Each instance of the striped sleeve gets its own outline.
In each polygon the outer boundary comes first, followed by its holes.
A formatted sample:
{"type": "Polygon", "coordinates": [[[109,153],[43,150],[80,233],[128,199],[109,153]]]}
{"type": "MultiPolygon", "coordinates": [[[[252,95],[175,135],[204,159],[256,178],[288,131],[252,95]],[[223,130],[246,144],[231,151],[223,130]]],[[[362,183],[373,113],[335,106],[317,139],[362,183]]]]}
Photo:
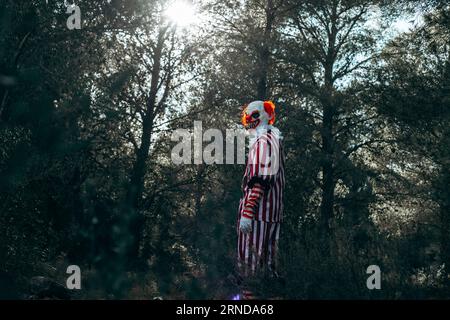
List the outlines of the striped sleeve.
{"type": "Polygon", "coordinates": [[[253,219],[254,215],[255,212],[258,206],[259,202],[262,197],[264,192],[263,188],[260,184],[256,183],[251,189],[249,194],[244,204],[244,207],[241,215],[247,218],[253,219]]]}

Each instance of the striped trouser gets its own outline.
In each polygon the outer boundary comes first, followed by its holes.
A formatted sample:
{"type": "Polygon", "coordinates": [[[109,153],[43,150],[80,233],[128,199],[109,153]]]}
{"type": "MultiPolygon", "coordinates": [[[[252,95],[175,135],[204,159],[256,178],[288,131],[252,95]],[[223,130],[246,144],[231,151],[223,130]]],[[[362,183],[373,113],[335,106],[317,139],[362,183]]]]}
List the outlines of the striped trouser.
{"type": "Polygon", "coordinates": [[[280,229],[280,222],[270,222],[258,221],[252,220],[252,231],[246,234],[245,234],[238,230],[238,266],[242,275],[245,276],[255,276],[257,271],[267,269],[271,271],[275,271],[276,254],[280,229]]]}

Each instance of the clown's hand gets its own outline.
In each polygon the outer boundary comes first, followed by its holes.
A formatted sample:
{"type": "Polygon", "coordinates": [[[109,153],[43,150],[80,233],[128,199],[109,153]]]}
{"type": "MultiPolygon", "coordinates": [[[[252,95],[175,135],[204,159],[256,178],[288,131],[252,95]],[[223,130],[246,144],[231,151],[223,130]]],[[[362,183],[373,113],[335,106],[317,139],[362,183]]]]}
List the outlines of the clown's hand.
{"type": "Polygon", "coordinates": [[[252,225],[252,219],[248,218],[244,216],[241,216],[240,220],[240,224],[239,227],[240,231],[244,233],[248,233],[251,231],[252,225]]]}

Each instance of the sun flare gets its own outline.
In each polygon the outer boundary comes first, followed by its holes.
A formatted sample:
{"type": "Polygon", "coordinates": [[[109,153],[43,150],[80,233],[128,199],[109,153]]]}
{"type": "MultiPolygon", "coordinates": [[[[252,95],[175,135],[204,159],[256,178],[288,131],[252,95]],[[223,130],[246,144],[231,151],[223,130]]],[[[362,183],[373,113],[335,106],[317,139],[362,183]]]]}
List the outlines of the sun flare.
{"type": "Polygon", "coordinates": [[[186,26],[195,22],[196,18],[196,13],[194,8],[191,4],[186,1],[181,0],[173,1],[165,11],[165,15],[174,23],[180,26],[186,26]]]}

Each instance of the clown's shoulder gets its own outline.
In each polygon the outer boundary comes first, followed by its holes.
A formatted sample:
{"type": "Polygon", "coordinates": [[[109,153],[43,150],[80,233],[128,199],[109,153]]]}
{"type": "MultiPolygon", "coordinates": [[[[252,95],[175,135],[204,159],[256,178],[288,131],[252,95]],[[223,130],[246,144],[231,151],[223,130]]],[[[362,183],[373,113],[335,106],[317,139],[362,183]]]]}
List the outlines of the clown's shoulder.
{"type": "Polygon", "coordinates": [[[280,142],[283,138],[281,131],[276,127],[275,127],[271,125],[268,126],[262,130],[257,130],[256,139],[254,140],[262,143],[267,142],[269,143],[280,142]]]}

